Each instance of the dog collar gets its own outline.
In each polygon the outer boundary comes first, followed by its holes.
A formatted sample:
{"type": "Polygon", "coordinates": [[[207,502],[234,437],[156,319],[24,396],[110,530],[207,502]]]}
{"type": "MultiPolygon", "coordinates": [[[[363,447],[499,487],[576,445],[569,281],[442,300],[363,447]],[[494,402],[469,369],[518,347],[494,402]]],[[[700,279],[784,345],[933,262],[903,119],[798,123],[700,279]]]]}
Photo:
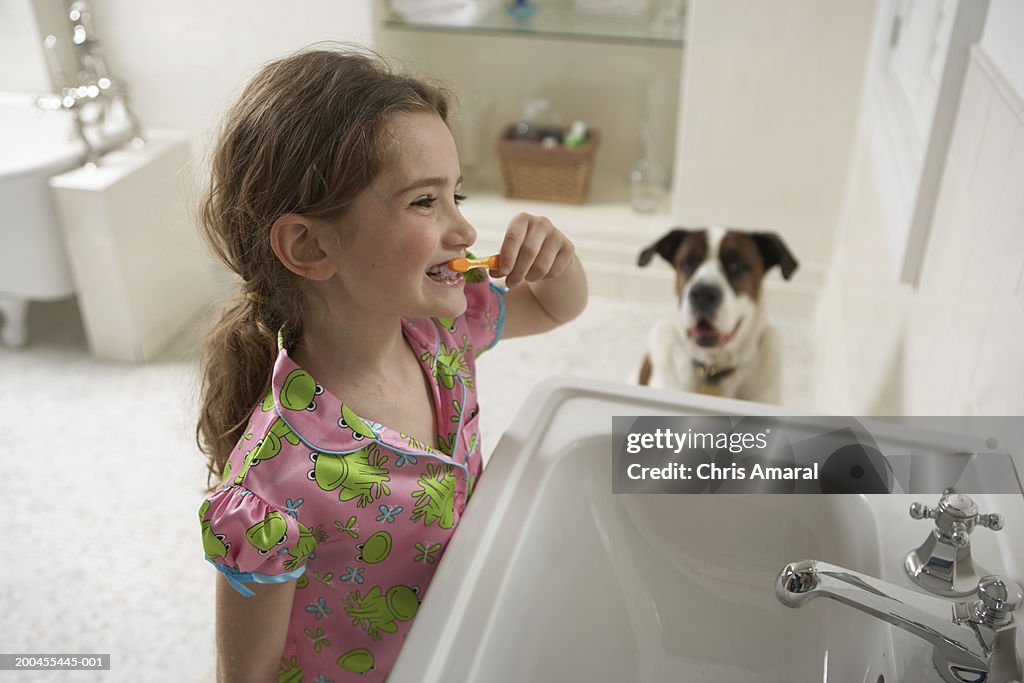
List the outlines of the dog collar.
{"type": "Polygon", "coordinates": [[[715,387],[723,380],[732,374],[737,369],[734,367],[721,368],[712,364],[705,364],[693,358],[692,363],[694,370],[702,384],[715,387]]]}

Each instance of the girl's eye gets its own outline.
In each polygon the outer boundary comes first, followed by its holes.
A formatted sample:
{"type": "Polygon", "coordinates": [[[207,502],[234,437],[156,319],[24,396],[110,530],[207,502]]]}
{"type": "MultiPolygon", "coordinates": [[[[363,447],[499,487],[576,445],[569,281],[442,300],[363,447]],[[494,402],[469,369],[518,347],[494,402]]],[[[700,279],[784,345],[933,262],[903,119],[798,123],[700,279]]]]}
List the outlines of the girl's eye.
{"type": "MultiPolygon", "coordinates": [[[[431,208],[437,200],[437,197],[425,196],[415,200],[412,204],[415,206],[426,208],[431,208]]],[[[461,204],[468,197],[458,193],[454,193],[454,203],[457,205],[461,204]]]]}

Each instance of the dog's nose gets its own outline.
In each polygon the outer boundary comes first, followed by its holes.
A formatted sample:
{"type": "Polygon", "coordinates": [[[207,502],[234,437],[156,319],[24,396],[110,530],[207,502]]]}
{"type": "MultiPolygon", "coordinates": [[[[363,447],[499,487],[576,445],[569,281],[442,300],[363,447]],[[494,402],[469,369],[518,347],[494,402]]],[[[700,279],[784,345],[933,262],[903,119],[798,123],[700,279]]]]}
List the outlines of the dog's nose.
{"type": "Polygon", "coordinates": [[[688,296],[692,305],[697,311],[709,313],[715,311],[722,301],[722,292],[720,287],[710,284],[696,284],[691,288],[688,296]]]}

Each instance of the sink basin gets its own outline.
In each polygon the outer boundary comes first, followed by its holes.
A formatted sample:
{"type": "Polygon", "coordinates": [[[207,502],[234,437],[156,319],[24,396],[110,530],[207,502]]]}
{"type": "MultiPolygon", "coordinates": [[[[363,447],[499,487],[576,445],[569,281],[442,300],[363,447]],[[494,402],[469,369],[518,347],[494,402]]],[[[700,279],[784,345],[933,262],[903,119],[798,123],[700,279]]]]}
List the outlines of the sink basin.
{"type": "MultiPolygon", "coordinates": [[[[776,681],[938,681],[928,663],[931,648],[860,612],[827,600],[797,611],[778,604],[773,593],[774,580],[786,562],[815,557],[912,588],[900,569],[903,555],[928,532],[906,516],[911,496],[612,494],[612,415],[783,415],[778,407],[577,380],[560,380],[540,385],[502,438],[432,583],[390,681],[487,681],[562,680],[629,681],[702,680],[729,683],[776,681]],[[901,664],[895,665],[894,642],[901,648],[901,664]]],[[[1008,571],[988,555],[998,554],[990,535],[977,543],[993,570],[1008,571]]]]}

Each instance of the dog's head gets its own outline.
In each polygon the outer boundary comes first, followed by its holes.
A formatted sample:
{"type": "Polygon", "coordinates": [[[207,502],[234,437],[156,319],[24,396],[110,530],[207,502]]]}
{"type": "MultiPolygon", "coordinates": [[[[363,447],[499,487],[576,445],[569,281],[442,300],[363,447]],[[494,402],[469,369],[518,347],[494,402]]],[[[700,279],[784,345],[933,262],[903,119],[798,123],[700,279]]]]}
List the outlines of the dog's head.
{"type": "Polygon", "coordinates": [[[717,227],[704,229],[674,228],[640,253],[638,264],[645,267],[656,253],[670,263],[676,271],[676,289],[682,325],[689,343],[706,351],[728,348],[735,339],[743,336],[745,325],[752,325],[757,316],[764,274],[775,265],[779,266],[784,279],[788,280],[797,267],[797,262],[779,236],[769,232],[747,232],[717,227]]]}

